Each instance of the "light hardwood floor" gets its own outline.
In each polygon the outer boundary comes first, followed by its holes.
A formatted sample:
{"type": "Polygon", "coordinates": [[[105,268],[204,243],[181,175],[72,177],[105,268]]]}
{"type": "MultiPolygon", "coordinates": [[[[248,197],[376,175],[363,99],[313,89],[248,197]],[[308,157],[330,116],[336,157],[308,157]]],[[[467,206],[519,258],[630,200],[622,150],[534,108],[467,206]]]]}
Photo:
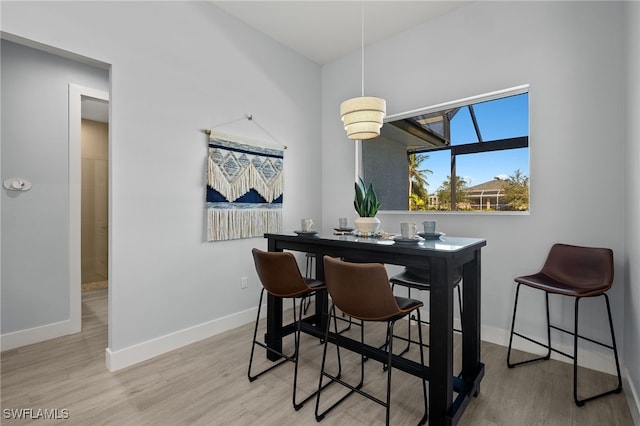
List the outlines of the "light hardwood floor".
{"type": "MultiPolygon", "coordinates": [[[[314,425],[314,399],[296,412],[291,405],[292,364],[286,364],[250,383],[247,375],[252,323],[196,343],[132,367],[111,373],[106,370],[104,360],[107,343],[107,320],[106,289],[83,294],[83,333],[3,352],[1,360],[1,424],[128,425],[314,425]],[[7,419],[7,409],[47,409],[68,410],[69,419],[56,421],[7,419]]],[[[591,402],[579,409],[572,401],[572,367],[568,364],[553,360],[514,369],[506,368],[506,348],[483,342],[481,356],[487,367],[479,396],[471,401],[460,422],[459,426],[576,425],[633,425],[624,394],[615,395],[591,402]]],[[[416,424],[422,414],[422,399],[418,379],[394,370],[391,424],[416,424]]],[[[319,425],[375,425],[384,423],[384,408],[358,395],[354,395],[328,415],[319,425]]],[[[322,348],[317,339],[303,335],[300,380],[301,390],[311,392],[316,387],[322,348]]],[[[385,376],[378,362],[366,362],[366,388],[383,396],[385,376]]],[[[613,386],[614,377],[584,369],[582,387],[587,392],[602,386],[613,386]]],[[[351,378],[356,359],[343,353],[344,376],[351,378]]],[[[367,338],[380,339],[383,331],[367,327],[367,338]]],[[[332,385],[330,394],[343,391],[338,385],[332,385]]],[[[409,352],[415,357],[418,352],[415,347],[409,352]]]]}

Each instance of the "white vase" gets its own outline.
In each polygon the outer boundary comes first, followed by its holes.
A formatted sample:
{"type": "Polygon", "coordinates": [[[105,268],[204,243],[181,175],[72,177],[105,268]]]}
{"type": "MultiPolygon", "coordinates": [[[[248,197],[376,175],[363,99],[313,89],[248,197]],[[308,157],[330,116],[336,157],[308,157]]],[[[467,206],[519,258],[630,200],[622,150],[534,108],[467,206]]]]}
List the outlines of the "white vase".
{"type": "Polygon", "coordinates": [[[380,225],[380,220],[376,217],[359,217],[354,220],[355,228],[361,233],[365,235],[371,235],[375,234],[378,229],[380,225]]]}

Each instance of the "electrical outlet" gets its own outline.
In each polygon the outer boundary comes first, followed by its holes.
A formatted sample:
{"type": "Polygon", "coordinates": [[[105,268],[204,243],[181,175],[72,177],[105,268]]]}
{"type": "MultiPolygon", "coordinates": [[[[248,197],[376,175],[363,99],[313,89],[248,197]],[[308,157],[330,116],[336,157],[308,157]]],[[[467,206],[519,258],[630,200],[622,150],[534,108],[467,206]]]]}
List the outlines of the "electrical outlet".
{"type": "Polygon", "coordinates": [[[241,287],[242,289],[246,289],[248,284],[248,280],[246,276],[242,276],[244,277],[241,277],[241,287]]]}

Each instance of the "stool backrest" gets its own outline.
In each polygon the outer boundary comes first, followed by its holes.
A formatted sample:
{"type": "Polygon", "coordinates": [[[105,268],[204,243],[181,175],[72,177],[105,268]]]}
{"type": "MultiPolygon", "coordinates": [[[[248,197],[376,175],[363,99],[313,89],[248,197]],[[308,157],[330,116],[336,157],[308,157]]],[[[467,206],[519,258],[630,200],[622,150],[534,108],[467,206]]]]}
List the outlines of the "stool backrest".
{"type": "Polygon", "coordinates": [[[375,263],[355,263],[345,262],[325,255],[324,262],[325,284],[333,302],[343,313],[360,320],[371,321],[378,321],[385,320],[400,313],[400,309],[392,292],[385,267],[381,264],[375,263]]]}
{"type": "Polygon", "coordinates": [[[575,288],[586,288],[604,286],[608,289],[612,286],[614,274],[613,254],[611,249],[605,248],[582,247],[564,244],[554,244],[551,249],[541,272],[565,284],[575,288]]]}
{"type": "Polygon", "coordinates": [[[295,297],[303,294],[309,291],[309,288],[305,282],[301,274],[294,256],[288,252],[267,252],[254,248],[252,252],[257,273],[260,280],[266,291],[275,296],[280,297],[295,297]]]}

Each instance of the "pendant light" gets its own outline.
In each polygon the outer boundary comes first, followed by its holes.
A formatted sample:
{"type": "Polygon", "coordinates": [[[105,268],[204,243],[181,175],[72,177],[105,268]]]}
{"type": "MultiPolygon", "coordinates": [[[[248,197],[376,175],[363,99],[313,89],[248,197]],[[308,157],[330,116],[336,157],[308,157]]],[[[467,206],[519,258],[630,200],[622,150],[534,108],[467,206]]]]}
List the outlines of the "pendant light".
{"type": "Polygon", "coordinates": [[[341,119],[349,139],[356,140],[365,140],[374,138],[379,136],[380,132],[386,112],[386,100],[376,97],[364,96],[364,5],[362,2],[361,15],[361,51],[362,73],[361,77],[362,85],[361,92],[362,96],[349,99],[342,102],[340,109],[341,119]]]}

